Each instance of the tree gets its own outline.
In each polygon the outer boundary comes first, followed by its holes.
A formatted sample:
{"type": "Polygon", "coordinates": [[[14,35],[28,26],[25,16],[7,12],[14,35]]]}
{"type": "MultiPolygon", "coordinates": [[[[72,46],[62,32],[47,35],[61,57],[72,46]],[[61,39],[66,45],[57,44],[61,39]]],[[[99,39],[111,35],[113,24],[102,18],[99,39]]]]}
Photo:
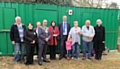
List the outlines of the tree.
{"type": "Polygon", "coordinates": [[[119,9],[119,8],[116,2],[112,2],[109,7],[110,8],[115,9],[119,9]]]}
{"type": "Polygon", "coordinates": [[[107,8],[118,9],[119,8],[117,3],[115,2],[107,3],[108,0],[72,0],[78,4],[79,5],[74,4],[74,6],[87,7],[101,8],[107,8]]]}
{"type": "Polygon", "coordinates": [[[102,7],[106,0],[74,0],[75,2],[79,4],[80,7],[89,7],[102,8],[102,7]]]}
{"type": "Polygon", "coordinates": [[[50,4],[59,5],[72,6],[71,0],[2,0],[2,2],[18,2],[31,3],[35,3],[46,4],[50,4]]]}

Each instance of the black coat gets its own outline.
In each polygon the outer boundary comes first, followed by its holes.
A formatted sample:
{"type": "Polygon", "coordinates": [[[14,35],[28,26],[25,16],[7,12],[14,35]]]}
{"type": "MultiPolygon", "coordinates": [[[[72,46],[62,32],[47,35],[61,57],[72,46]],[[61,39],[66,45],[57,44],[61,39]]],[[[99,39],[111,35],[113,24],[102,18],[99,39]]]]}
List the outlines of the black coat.
{"type": "Polygon", "coordinates": [[[67,21],[67,36],[63,38],[63,22],[61,22],[58,26],[58,27],[60,31],[59,39],[62,40],[60,39],[65,39],[66,40],[68,36],[70,29],[70,25],[67,21]]]}
{"type": "MultiPolygon", "coordinates": [[[[18,29],[17,24],[16,23],[12,25],[10,31],[10,37],[11,41],[14,41],[20,43],[21,42],[18,29]]],[[[23,33],[26,29],[25,24],[24,26],[22,23],[22,26],[24,30],[23,33]]]]}
{"type": "Polygon", "coordinates": [[[101,43],[104,41],[105,41],[105,30],[104,26],[101,25],[100,27],[96,26],[95,28],[94,26],[95,31],[95,35],[93,39],[94,45],[93,43],[94,47],[93,45],[95,51],[101,51],[105,50],[105,43],[101,43]]]}
{"type": "Polygon", "coordinates": [[[25,43],[27,43],[31,44],[31,43],[34,39],[36,42],[37,36],[37,35],[35,31],[33,30],[29,30],[29,29],[25,31],[24,35],[25,43]]]}

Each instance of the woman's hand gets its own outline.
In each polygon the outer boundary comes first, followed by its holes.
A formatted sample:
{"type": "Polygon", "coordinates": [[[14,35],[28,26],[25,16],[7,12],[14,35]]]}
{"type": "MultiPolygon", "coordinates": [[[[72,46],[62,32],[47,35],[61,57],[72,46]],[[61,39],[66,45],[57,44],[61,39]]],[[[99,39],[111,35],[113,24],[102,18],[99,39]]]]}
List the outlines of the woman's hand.
{"type": "Polygon", "coordinates": [[[12,44],[15,44],[15,41],[12,41],[12,44]]]}
{"type": "Polygon", "coordinates": [[[58,34],[54,34],[52,35],[56,37],[57,35],[58,34]]]}
{"type": "Polygon", "coordinates": [[[105,41],[102,41],[102,43],[105,43],[105,41]]]}
{"type": "Polygon", "coordinates": [[[79,35],[81,35],[81,32],[78,32],[79,35]]]}

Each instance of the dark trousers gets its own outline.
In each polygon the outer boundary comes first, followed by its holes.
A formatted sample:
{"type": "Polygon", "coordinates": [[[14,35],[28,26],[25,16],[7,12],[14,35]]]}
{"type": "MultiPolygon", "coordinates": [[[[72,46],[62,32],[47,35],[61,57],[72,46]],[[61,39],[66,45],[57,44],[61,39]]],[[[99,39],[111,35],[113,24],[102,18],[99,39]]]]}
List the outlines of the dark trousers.
{"type": "Polygon", "coordinates": [[[40,44],[36,43],[36,53],[38,57],[38,52],[39,46],[38,45],[40,44]]]}
{"type": "Polygon", "coordinates": [[[50,59],[56,59],[56,45],[51,45],[49,46],[50,48],[50,59]]]}
{"type": "Polygon", "coordinates": [[[66,57],[65,56],[67,52],[66,49],[66,43],[65,45],[66,40],[61,40],[60,49],[60,58],[66,57]]]}
{"type": "Polygon", "coordinates": [[[102,56],[102,51],[95,51],[95,59],[100,60],[101,60],[102,56]]]}
{"type": "Polygon", "coordinates": [[[95,59],[100,60],[101,60],[102,56],[102,53],[104,49],[104,45],[101,40],[101,43],[100,41],[96,42],[98,41],[94,42],[94,46],[95,54],[95,59]]]}
{"type": "Polygon", "coordinates": [[[34,46],[28,43],[24,43],[26,44],[26,63],[32,64],[33,62],[34,49],[34,46]]]}
{"type": "Polygon", "coordinates": [[[39,44],[39,48],[38,51],[39,49],[38,54],[38,62],[41,62],[41,58],[43,57],[43,60],[46,60],[46,53],[48,44],[39,44]]]}

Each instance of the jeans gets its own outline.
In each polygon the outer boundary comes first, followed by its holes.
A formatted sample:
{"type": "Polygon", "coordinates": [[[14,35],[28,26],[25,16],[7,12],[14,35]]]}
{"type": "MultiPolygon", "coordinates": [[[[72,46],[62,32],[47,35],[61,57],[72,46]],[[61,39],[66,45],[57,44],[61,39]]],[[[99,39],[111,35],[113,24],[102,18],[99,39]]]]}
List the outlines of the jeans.
{"type": "Polygon", "coordinates": [[[86,47],[88,47],[88,58],[91,58],[91,54],[92,46],[92,42],[89,42],[83,41],[83,46],[82,44],[83,48],[83,57],[87,58],[86,57],[86,47]]]}
{"type": "Polygon", "coordinates": [[[19,61],[20,60],[22,62],[24,62],[24,47],[25,47],[24,43],[15,43],[14,48],[14,61],[15,63],[19,61]]]}
{"type": "Polygon", "coordinates": [[[67,50],[67,57],[69,57],[70,59],[71,50],[67,50]]]}
{"type": "Polygon", "coordinates": [[[79,45],[80,44],[76,43],[72,46],[72,57],[74,57],[74,53],[76,52],[76,58],[80,57],[79,56],[79,45]]]}

